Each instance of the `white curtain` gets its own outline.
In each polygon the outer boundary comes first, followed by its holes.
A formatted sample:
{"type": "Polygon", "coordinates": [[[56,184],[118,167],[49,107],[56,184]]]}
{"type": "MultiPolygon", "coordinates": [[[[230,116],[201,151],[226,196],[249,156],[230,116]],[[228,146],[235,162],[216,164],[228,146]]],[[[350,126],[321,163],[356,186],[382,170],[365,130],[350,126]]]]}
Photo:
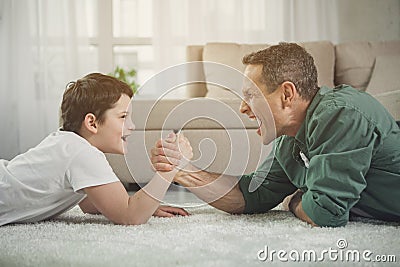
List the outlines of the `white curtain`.
{"type": "Polygon", "coordinates": [[[158,71],[175,64],[185,62],[185,46],[192,44],[204,44],[208,42],[268,43],[274,43],[282,41],[306,41],[329,40],[335,42],[337,38],[337,1],[325,0],[206,0],[200,1],[196,0],[153,0],[154,16],[154,36],[153,41],[155,49],[155,58],[158,71]]]}
{"type": "Polygon", "coordinates": [[[58,128],[58,112],[65,86],[68,81],[77,79],[91,69],[96,63],[88,43],[86,23],[84,17],[86,5],[84,1],[59,0],[55,1],[49,0],[0,0],[0,75],[1,79],[0,86],[0,124],[0,158],[9,159],[36,145],[46,136],[58,128]]]}

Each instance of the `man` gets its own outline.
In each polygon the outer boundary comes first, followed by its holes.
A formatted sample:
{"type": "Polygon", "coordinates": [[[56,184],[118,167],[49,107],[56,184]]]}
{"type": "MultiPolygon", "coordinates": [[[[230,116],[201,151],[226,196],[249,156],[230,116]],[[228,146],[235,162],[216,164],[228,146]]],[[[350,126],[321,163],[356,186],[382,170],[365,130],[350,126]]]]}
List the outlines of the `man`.
{"type": "MultiPolygon", "coordinates": [[[[192,166],[187,170],[178,172],[174,180],[192,191],[204,200],[230,186],[230,191],[210,204],[219,209],[232,213],[255,213],[266,212],[280,203],[288,196],[295,192],[289,201],[289,210],[302,220],[317,226],[343,226],[348,222],[350,213],[355,215],[391,221],[400,221],[400,134],[400,130],[393,118],[381,104],[368,94],[344,85],[331,89],[325,87],[319,88],[317,84],[317,71],[312,57],[303,48],[293,43],[282,43],[245,56],[242,61],[246,65],[245,74],[257,87],[245,82],[243,86],[244,100],[239,111],[259,120],[260,127],[257,131],[265,145],[275,140],[275,154],[269,155],[263,165],[254,173],[240,177],[239,183],[235,185],[236,177],[197,170],[192,166]],[[262,179],[262,184],[254,192],[250,192],[249,185],[252,179],[262,179]],[[269,108],[272,114],[276,135],[272,134],[269,108]]],[[[157,170],[172,168],[162,151],[162,147],[159,141],[152,153],[152,162],[157,170]]]]}

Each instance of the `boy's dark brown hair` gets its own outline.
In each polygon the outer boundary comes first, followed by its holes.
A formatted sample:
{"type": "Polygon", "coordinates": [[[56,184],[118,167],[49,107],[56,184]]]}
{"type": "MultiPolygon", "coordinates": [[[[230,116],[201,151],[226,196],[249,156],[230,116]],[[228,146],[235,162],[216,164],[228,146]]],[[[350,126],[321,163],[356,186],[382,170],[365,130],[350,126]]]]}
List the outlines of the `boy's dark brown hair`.
{"type": "Polygon", "coordinates": [[[61,107],[62,129],[66,131],[71,131],[78,134],[86,114],[91,113],[95,115],[98,123],[104,123],[104,112],[113,107],[120,98],[122,94],[127,94],[130,98],[134,95],[132,89],[125,83],[113,77],[101,74],[102,73],[91,73],[76,81],[68,83],[66,90],[64,93],[61,107]]]}
{"type": "Polygon", "coordinates": [[[317,70],[312,56],[302,47],[295,43],[286,43],[282,42],[277,45],[271,46],[267,48],[247,55],[243,57],[242,62],[246,65],[253,64],[255,65],[259,64],[263,66],[262,71],[262,80],[270,91],[266,93],[270,93],[285,81],[291,81],[296,87],[300,96],[304,99],[309,100],[313,98],[318,89],[317,70]]]}

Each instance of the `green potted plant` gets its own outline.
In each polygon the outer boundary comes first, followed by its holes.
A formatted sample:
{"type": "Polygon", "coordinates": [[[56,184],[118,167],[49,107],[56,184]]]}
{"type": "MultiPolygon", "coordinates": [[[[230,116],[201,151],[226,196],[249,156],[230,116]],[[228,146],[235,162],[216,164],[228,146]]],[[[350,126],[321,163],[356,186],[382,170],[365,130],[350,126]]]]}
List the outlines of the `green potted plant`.
{"type": "Polygon", "coordinates": [[[117,78],[117,79],[126,83],[131,87],[134,94],[138,92],[137,91],[139,86],[136,82],[137,71],[133,68],[129,70],[127,70],[121,67],[118,66],[114,69],[115,70],[107,75],[111,76],[117,78]]]}

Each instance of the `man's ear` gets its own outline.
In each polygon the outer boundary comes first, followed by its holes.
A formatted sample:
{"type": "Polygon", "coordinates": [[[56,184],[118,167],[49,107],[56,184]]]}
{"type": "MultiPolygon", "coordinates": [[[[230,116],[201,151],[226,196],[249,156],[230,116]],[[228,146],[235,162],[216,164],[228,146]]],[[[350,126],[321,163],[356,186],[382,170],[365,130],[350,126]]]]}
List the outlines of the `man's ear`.
{"type": "Polygon", "coordinates": [[[281,97],[283,105],[284,106],[286,107],[291,105],[295,99],[296,95],[298,95],[296,87],[292,82],[286,81],[281,84],[281,93],[282,91],[281,97]]]}
{"type": "Polygon", "coordinates": [[[86,113],[83,123],[83,127],[88,131],[94,134],[97,133],[98,127],[97,127],[98,125],[95,114],[89,113],[87,115],[86,113]]]}

